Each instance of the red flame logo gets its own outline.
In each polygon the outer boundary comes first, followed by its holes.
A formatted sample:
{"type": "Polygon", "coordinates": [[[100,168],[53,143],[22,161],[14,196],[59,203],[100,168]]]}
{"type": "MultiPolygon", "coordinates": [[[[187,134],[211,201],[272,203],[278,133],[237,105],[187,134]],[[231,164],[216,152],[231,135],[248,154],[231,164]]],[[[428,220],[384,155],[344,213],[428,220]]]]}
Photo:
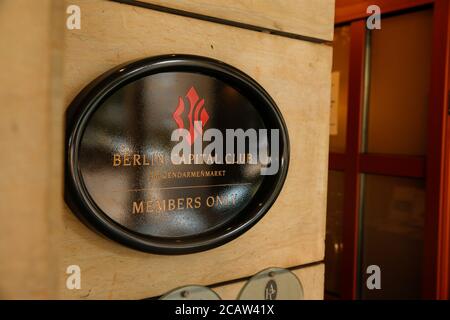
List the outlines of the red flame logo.
{"type": "MultiPolygon", "coordinates": [[[[189,130],[190,136],[188,137],[188,141],[191,146],[194,142],[194,137],[202,136],[202,129],[208,121],[209,117],[208,113],[204,107],[204,99],[200,99],[196,90],[193,86],[187,91],[186,97],[189,103],[189,111],[187,117],[187,121],[189,124],[189,130]],[[201,121],[202,125],[201,128],[195,128],[193,124],[197,121],[201,121]],[[195,131],[198,135],[193,135],[195,131]]],[[[183,98],[180,95],[178,105],[176,109],[173,114],[173,118],[177,124],[178,128],[182,129],[187,128],[185,125],[185,121],[182,117],[185,112],[185,103],[183,98]]]]}

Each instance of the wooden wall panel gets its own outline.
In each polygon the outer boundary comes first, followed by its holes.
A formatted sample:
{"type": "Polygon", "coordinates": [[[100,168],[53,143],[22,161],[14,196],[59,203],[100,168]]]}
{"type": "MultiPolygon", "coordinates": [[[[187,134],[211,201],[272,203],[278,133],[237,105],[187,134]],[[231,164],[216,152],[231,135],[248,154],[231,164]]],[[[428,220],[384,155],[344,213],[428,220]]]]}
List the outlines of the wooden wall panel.
{"type": "Polygon", "coordinates": [[[135,251],[117,244],[89,230],[67,208],[61,212],[64,224],[60,236],[61,242],[60,291],[63,298],[142,298],[160,295],[175,287],[192,283],[207,285],[250,276],[269,266],[290,267],[323,260],[324,251],[325,219],[331,60],[332,47],[228,26],[113,2],[86,0],[72,0],[68,2],[80,5],[82,12],[82,30],[67,31],[64,44],[64,81],[66,106],[85,85],[102,73],[119,64],[133,59],[169,53],[190,53],[217,58],[246,72],[267,89],[279,106],[286,120],[291,140],[291,164],[285,187],[273,208],[253,229],[237,239],[219,248],[196,254],[180,256],[154,255],[135,251]],[[66,265],[79,264],[82,272],[82,289],[69,291],[64,286],[66,265]]]}
{"type": "MultiPolygon", "coordinates": [[[[304,292],[304,300],[323,300],[324,292],[324,264],[320,264],[316,265],[290,270],[298,277],[302,284],[304,292]]],[[[233,283],[215,287],[211,288],[224,300],[235,300],[238,296],[240,291],[248,280],[243,281],[245,280],[233,283]]]]}
{"type": "Polygon", "coordinates": [[[189,12],[250,25],[262,28],[300,35],[329,41],[333,39],[334,0],[322,0],[318,1],[304,0],[216,0],[212,1],[204,0],[140,0],[143,2],[165,7],[189,12]]]}
{"type": "Polygon", "coordinates": [[[0,6],[0,60],[2,64],[0,75],[0,101],[1,105],[0,128],[0,149],[2,153],[0,160],[0,299],[47,298],[56,297],[57,261],[53,231],[59,228],[58,217],[63,207],[62,196],[62,135],[61,118],[63,112],[60,93],[60,51],[57,44],[62,42],[62,28],[53,28],[56,24],[62,25],[63,12],[61,2],[48,0],[36,1],[16,0],[18,1],[1,1],[0,6]]]}

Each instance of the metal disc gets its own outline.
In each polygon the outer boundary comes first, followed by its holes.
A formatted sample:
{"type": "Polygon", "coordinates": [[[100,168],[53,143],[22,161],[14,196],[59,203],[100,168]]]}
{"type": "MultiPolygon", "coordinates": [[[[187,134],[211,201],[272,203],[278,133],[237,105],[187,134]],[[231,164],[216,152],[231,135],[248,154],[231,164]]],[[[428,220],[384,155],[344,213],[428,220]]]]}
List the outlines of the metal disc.
{"type": "Polygon", "coordinates": [[[297,276],[289,270],[280,268],[270,268],[260,272],[251,278],[249,280],[241,290],[238,297],[238,300],[304,300],[304,294],[303,287],[297,276]]]}

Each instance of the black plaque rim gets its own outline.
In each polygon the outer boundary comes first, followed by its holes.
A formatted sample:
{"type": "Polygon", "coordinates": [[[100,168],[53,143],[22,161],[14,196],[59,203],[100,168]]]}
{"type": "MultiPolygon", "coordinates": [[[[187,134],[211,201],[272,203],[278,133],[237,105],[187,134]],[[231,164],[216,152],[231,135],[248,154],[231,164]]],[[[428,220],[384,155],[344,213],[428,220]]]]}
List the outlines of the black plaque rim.
{"type": "MultiPolygon", "coordinates": [[[[65,200],[76,216],[91,228],[126,246],[142,251],[159,254],[187,254],[211,249],[222,245],[238,237],[255,225],[269,210],[279,195],[284,184],[288,172],[290,151],[289,140],[286,124],[278,107],[268,93],[252,78],[236,68],[217,60],[201,56],[178,54],[172,54],[147,58],[130,62],[116,67],[101,75],[93,81],[80,92],[69,106],[66,112],[66,149],[65,200]],[[122,226],[107,216],[95,203],[86,189],[78,168],[78,153],[80,142],[89,119],[98,106],[116,90],[133,81],[152,74],[171,71],[200,73],[215,77],[242,91],[247,98],[258,100],[260,104],[254,105],[255,108],[264,108],[271,113],[271,121],[275,123],[280,131],[280,148],[282,148],[279,172],[273,176],[266,176],[271,181],[264,201],[257,204],[253,201],[246,207],[255,206],[251,214],[246,214],[240,219],[242,212],[236,217],[222,227],[205,234],[199,237],[193,236],[171,241],[163,240],[156,237],[147,237],[136,233],[122,226]]],[[[266,121],[267,115],[262,114],[262,118],[266,121]]],[[[262,186],[269,183],[263,181],[262,186]]]]}

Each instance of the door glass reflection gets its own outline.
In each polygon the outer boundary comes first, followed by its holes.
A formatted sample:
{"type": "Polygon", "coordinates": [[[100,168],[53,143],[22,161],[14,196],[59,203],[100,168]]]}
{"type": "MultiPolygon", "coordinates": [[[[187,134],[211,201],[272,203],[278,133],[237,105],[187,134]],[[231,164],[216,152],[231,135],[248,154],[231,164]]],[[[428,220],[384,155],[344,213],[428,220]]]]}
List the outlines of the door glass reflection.
{"type": "Polygon", "coordinates": [[[361,253],[361,298],[366,299],[409,299],[420,298],[421,294],[423,239],[423,233],[425,210],[425,185],[424,180],[374,175],[365,175],[363,180],[364,187],[362,203],[362,230],[361,253]],[[366,271],[369,265],[378,265],[381,270],[381,290],[369,290],[366,284],[367,276],[366,271]]]}
{"type": "Polygon", "coordinates": [[[333,88],[331,112],[330,113],[330,152],[345,152],[346,131],[347,123],[348,86],[350,43],[350,27],[347,25],[335,29],[333,47],[333,61],[332,84],[333,88]]]}
{"type": "Polygon", "coordinates": [[[422,155],[426,153],[426,132],[427,112],[429,101],[430,69],[432,41],[432,9],[399,15],[382,19],[382,29],[371,31],[370,54],[370,85],[367,136],[367,153],[380,153],[422,155]]]}

